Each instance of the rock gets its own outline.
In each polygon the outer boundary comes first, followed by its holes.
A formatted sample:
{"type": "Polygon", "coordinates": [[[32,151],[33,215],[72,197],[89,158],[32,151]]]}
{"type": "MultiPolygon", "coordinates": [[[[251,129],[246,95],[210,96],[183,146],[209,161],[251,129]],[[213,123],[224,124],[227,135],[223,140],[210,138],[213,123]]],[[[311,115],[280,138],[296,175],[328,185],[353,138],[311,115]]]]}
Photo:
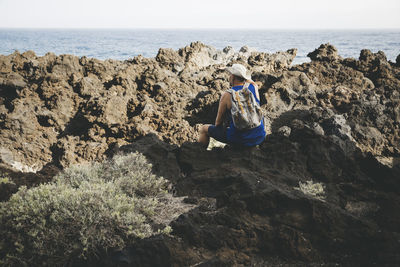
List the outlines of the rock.
{"type": "Polygon", "coordinates": [[[373,53],[368,49],[362,49],[360,53],[359,60],[362,61],[372,61],[373,55],[373,53]]]}
{"type": "Polygon", "coordinates": [[[396,66],[399,67],[400,67],[400,54],[399,54],[396,59],[396,66]]]}
{"type": "Polygon", "coordinates": [[[298,119],[294,119],[291,123],[291,128],[296,129],[303,129],[305,126],[304,122],[302,120],[298,119]]]}
{"type": "Polygon", "coordinates": [[[191,43],[190,47],[186,47],[179,50],[179,54],[184,58],[189,68],[190,67],[201,68],[216,64],[220,64],[224,62],[225,57],[222,57],[223,52],[218,53],[216,49],[210,46],[205,45],[199,42],[191,43]]]}
{"type": "MultiPolygon", "coordinates": [[[[35,161],[39,167],[54,162],[60,166],[92,160],[94,155],[99,155],[99,160],[103,158],[101,154],[113,144],[130,142],[147,134],[153,133],[166,141],[177,144],[197,140],[195,125],[206,112],[214,109],[221,94],[228,87],[227,74],[220,68],[237,60],[247,60],[246,56],[262,54],[250,49],[237,53],[229,47],[221,51],[198,42],[177,51],[170,49],[160,49],[155,59],[137,57],[131,61],[101,60],[70,55],[57,55],[50,53],[38,58],[32,51],[21,54],[17,52],[9,56],[1,57],[0,64],[2,71],[0,78],[2,130],[0,136],[5,149],[17,154],[16,148],[33,152],[14,156],[15,160],[29,167],[35,161]],[[55,156],[54,151],[62,151],[60,155],[55,156]],[[17,128],[21,133],[13,133],[17,128]],[[88,153],[89,148],[96,150],[88,153]],[[31,142],[32,138],[39,143],[31,142]],[[10,138],[13,134],[18,138],[10,138]],[[202,98],[210,92],[208,97],[202,98]]],[[[278,55],[265,55],[261,57],[267,62],[269,71],[280,71],[288,66],[282,63],[278,67],[274,65],[278,55]]],[[[278,56],[285,60],[295,56],[282,52],[278,56]]],[[[209,113],[210,120],[214,120],[214,115],[209,113]]]]}
{"type": "Polygon", "coordinates": [[[345,135],[352,136],[359,147],[380,157],[397,157],[399,134],[395,125],[399,118],[396,106],[399,100],[398,70],[387,63],[386,57],[382,52],[374,53],[368,50],[361,51],[359,60],[351,59],[340,60],[336,48],[328,44],[322,45],[312,53],[313,62],[289,67],[296,54],[296,49],[271,54],[259,52],[244,45],[237,54],[230,46],[221,51],[198,41],[176,51],[164,48],[160,49],[156,57],[148,59],[138,56],[130,61],[100,60],[68,55],[57,56],[51,53],[39,58],[33,52],[19,53],[1,57],[0,66],[3,70],[0,79],[2,92],[8,92],[0,97],[1,139],[4,148],[11,152],[15,160],[26,166],[36,165],[43,166],[53,161],[65,166],[70,162],[90,161],[95,154],[102,158],[100,151],[105,151],[115,143],[125,144],[152,133],[162,140],[179,145],[197,140],[196,124],[214,122],[220,96],[229,86],[227,79],[228,75],[223,68],[238,61],[247,66],[253,72],[253,79],[261,82],[260,88],[261,104],[265,113],[266,129],[269,133],[278,131],[280,127],[289,125],[295,119],[302,121],[308,127],[321,134],[331,135],[341,140],[342,136],[324,128],[335,115],[346,117],[346,124],[352,129],[376,128],[385,139],[382,146],[369,145],[373,140],[362,134],[350,134],[347,130],[345,135]],[[310,120],[306,118],[307,110],[319,107],[330,114],[310,112],[315,118],[310,120]],[[61,159],[53,154],[54,149],[68,155],[61,159]],[[99,151],[81,152],[90,147],[99,151]],[[17,154],[20,149],[31,153],[17,154]],[[63,138],[72,144],[63,143],[63,138]],[[314,127],[315,123],[323,128],[314,127]]]}
{"type": "Polygon", "coordinates": [[[248,58],[252,53],[256,53],[257,52],[256,49],[252,48],[251,48],[246,45],[246,46],[241,47],[239,51],[240,56],[242,56],[248,58]]]}
{"type": "Polygon", "coordinates": [[[53,66],[52,67],[51,72],[56,75],[65,76],[69,78],[71,75],[77,73],[82,72],[82,68],[80,64],[79,60],[76,56],[70,55],[61,55],[56,58],[56,59],[53,66]]]}
{"type": "Polygon", "coordinates": [[[178,147],[175,145],[170,145],[159,140],[157,136],[153,134],[149,134],[139,139],[133,143],[122,146],[117,149],[113,154],[118,153],[126,153],[138,151],[139,152],[146,156],[148,160],[152,163],[152,169],[154,173],[170,180],[171,181],[178,181],[181,177],[181,170],[177,160],[177,153],[178,147]]]}
{"type": "Polygon", "coordinates": [[[223,51],[227,56],[233,56],[235,53],[234,47],[233,49],[231,46],[228,46],[224,48],[223,51]]]}
{"type": "Polygon", "coordinates": [[[80,95],[84,97],[93,97],[100,96],[101,91],[104,90],[103,84],[95,75],[91,74],[87,75],[89,76],[81,78],[79,81],[76,85],[77,90],[80,95]]]}
{"type": "Polygon", "coordinates": [[[50,167],[64,168],[72,164],[103,160],[116,153],[138,151],[144,154],[153,165],[153,172],[167,178],[172,182],[170,190],[199,206],[171,223],[173,231],[171,236],[159,236],[133,243],[116,256],[101,254],[92,266],[117,265],[125,259],[137,266],[157,266],[161,264],[181,266],[274,266],[295,264],[302,265],[398,265],[399,235],[399,205],[400,112],[400,69],[388,62],[384,53],[362,50],[359,59],[342,59],[334,47],[326,43],[310,54],[311,62],[290,66],[297,49],[269,54],[243,47],[237,54],[230,46],[221,51],[197,42],[178,50],[161,48],[155,58],[136,57],[126,61],[93,59],[49,53],[41,57],[29,52],[0,56],[0,169],[16,179],[15,186],[0,184],[1,200],[5,200],[22,185],[32,186],[51,179],[55,172],[48,172],[50,167]],[[221,94],[229,87],[225,67],[238,62],[245,65],[253,73],[252,78],[260,84],[260,99],[268,135],[262,144],[253,148],[240,148],[228,146],[207,151],[196,142],[199,124],[214,122],[221,94]],[[312,194],[314,187],[322,188],[324,198],[312,194]]]}
{"type": "MultiPolygon", "coordinates": [[[[11,88],[8,90],[12,90],[21,89],[27,86],[27,84],[24,80],[24,79],[20,74],[16,73],[11,73],[2,80],[2,83],[0,88],[11,88]]],[[[6,91],[5,93],[7,93],[6,91]]]]}
{"type": "Polygon", "coordinates": [[[369,127],[358,125],[356,125],[354,129],[354,133],[358,138],[359,140],[358,145],[362,150],[369,151],[373,152],[375,155],[380,156],[384,150],[384,147],[387,146],[387,141],[382,135],[380,131],[374,127],[369,127]]]}
{"type": "Polygon", "coordinates": [[[143,151],[148,159],[155,164],[159,174],[168,173],[167,177],[181,175],[179,179],[173,178],[177,195],[189,195],[188,203],[195,203],[199,206],[172,222],[173,234],[167,238],[158,238],[136,243],[124,252],[127,259],[138,259],[137,265],[178,262],[182,265],[193,265],[197,262],[222,265],[253,265],[257,262],[269,262],[272,254],[275,258],[275,264],[284,263],[286,259],[321,265],[326,262],[342,265],[350,262],[367,263],[396,262],[398,248],[396,226],[400,218],[390,210],[399,206],[399,197],[396,191],[400,187],[395,178],[399,173],[359,153],[345,154],[341,148],[325,136],[315,134],[308,127],[294,129],[289,138],[272,134],[258,149],[238,150],[230,147],[220,150],[206,151],[201,145],[188,143],[172,149],[152,136],[145,137],[132,145],[126,151],[143,151]],[[325,200],[318,199],[297,188],[302,179],[323,184],[325,200]],[[167,163],[161,164],[160,157],[167,159],[167,163]],[[154,259],[153,253],[159,251],[158,257],[154,259]],[[389,241],[394,247],[384,246],[389,241]],[[385,180],[380,176],[385,173],[385,180]]]}
{"type": "Polygon", "coordinates": [[[264,75],[279,72],[289,68],[297,53],[297,49],[290,49],[285,52],[280,51],[276,53],[272,54],[264,53],[250,53],[248,60],[248,64],[252,66],[255,72],[263,73],[264,75]]]}
{"type": "Polygon", "coordinates": [[[314,122],[311,128],[312,129],[313,129],[315,133],[322,136],[326,134],[325,133],[323,129],[318,123],[314,122]]]}
{"type": "Polygon", "coordinates": [[[296,71],[291,71],[289,72],[284,72],[272,86],[268,89],[264,95],[266,102],[265,109],[268,111],[266,116],[273,119],[285,112],[291,110],[296,106],[296,109],[300,109],[309,107],[316,103],[317,99],[316,95],[317,91],[317,87],[311,82],[307,75],[302,72],[296,71]]]}
{"type": "Polygon", "coordinates": [[[279,134],[286,137],[289,137],[291,132],[291,128],[287,126],[283,126],[279,128],[278,131],[279,134]]]}
{"type": "Polygon", "coordinates": [[[338,52],[336,48],[332,45],[328,43],[326,44],[321,44],[320,47],[307,55],[312,61],[326,61],[328,62],[341,60],[341,58],[338,54],[338,52]]]}
{"type": "Polygon", "coordinates": [[[239,52],[244,54],[246,53],[250,53],[255,52],[257,51],[253,48],[251,48],[246,45],[246,46],[241,47],[239,51],[239,52]]]}
{"type": "Polygon", "coordinates": [[[178,53],[172,49],[163,49],[161,48],[158,53],[156,57],[156,59],[161,65],[166,66],[167,66],[176,72],[181,72],[184,68],[184,61],[178,53]]]}

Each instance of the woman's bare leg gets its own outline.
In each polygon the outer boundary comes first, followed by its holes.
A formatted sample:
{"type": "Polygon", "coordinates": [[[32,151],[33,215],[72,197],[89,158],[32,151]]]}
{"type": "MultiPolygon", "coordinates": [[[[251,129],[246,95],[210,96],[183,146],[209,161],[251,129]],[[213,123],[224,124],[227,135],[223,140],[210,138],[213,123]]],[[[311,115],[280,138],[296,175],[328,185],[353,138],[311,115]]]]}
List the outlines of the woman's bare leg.
{"type": "Polygon", "coordinates": [[[208,124],[206,125],[202,125],[200,129],[199,135],[199,139],[198,142],[204,144],[206,146],[208,146],[210,137],[209,137],[208,133],[208,129],[210,125],[208,124]]]}

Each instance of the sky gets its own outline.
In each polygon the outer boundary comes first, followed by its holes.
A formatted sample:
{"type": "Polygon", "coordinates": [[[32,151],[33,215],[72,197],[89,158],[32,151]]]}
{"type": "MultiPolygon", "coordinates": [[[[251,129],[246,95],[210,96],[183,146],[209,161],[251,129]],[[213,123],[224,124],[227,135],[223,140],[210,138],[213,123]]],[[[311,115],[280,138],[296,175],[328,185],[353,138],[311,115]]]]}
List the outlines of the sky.
{"type": "Polygon", "coordinates": [[[400,29],[400,0],[273,0],[201,0],[197,1],[183,0],[114,0],[110,1],[100,0],[0,0],[0,28],[159,28],[201,28],[274,29],[378,29],[382,28],[395,29],[400,29]]]}

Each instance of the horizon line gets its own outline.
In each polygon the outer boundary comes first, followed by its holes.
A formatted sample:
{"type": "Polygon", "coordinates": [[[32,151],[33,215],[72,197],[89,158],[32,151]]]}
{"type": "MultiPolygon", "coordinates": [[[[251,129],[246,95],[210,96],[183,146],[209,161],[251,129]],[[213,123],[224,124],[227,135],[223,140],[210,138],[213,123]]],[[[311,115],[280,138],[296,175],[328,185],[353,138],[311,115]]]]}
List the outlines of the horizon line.
{"type": "Polygon", "coordinates": [[[392,27],[370,28],[233,28],[223,27],[217,28],[203,28],[195,27],[191,28],[185,27],[172,27],[168,28],[158,27],[0,27],[0,30],[230,30],[235,31],[252,30],[257,31],[255,30],[286,31],[299,31],[303,30],[307,31],[320,30],[346,31],[361,30],[400,30],[400,27],[392,27]]]}

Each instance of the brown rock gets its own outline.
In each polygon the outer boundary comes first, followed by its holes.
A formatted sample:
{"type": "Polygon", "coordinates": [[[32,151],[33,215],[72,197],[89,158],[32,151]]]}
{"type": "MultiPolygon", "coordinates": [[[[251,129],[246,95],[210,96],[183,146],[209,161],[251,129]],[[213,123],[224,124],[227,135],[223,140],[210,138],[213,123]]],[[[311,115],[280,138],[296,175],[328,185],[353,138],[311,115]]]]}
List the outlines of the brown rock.
{"type": "Polygon", "coordinates": [[[13,155],[15,159],[29,167],[34,161],[40,167],[53,160],[66,167],[69,163],[93,160],[95,154],[102,158],[98,151],[105,151],[111,144],[131,142],[151,132],[163,140],[178,145],[196,140],[198,123],[214,123],[221,93],[229,87],[227,74],[222,68],[237,61],[244,64],[253,72],[253,79],[261,82],[260,93],[262,106],[265,111],[267,131],[271,133],[275,119],[294,110],[305,110],[315,107],[328,108],[339,114],[346,113],[353,128],[357,124],[378,129],[384,137],[391,141],[383,142],[384,146],[377,147],[368,145],[371,141],[364,135],[355,136],[365,150],[381,155],[396,156],[398,132],[394,122],[398,120],[398,113],[392,104],[399,100],[398,72],[388,64],[382,52],[374,54],[367,50],[361,51],[360,60],[348,59],[342,60],[333,46],[326,44],[311,53],[312,62],[289,67],[298,50],[294,49],[272,54],[258,52],[245,46],[236,53],[230,46],[221,51],[197,41],[177,51],[162,48],[154,59],[148,59],[138,56],[130,61],[102,60],[48,53],[42,57],[37,57],[33,52],[17,53],[0,57],[0,89],[3,93],[0,98],[0,120],[2,146],[13,154],[18,150],[31,151],[23,156],[13,155]],[[60,159],[53,154],[57,149],[67,155],[60,159]],[[92,153],[82,152],[84,147],[91,147],[92,153]],[[56,146],[59,140],[69,140],[56,146]],[[25,149],[21,144],[29,144],[25,149]],[[87,144],[100,143],[94,146],[87,144]]]}
{"type": "MultiPolygon", "coordinates": [[[[400,77],[399,68],[388,63],[384,54],[362,50],[359,59],[341,59],[334,47],[327,44],[311,53],[312,62],[289,67],[296,50],[267,54],[244,48],[236,54],[231,47],[220,51],[198,42],[176,51],[161,48],[155,60],[138,56],[129,61],[100,60],[48,53],[41,58],[29,53],[0,56],[0,166],[31,172],[55,165],[63,168],[72,164],[104,159],[118,150],[143,152],[152,162],[155,172],[172,180],[175,194],[190,196],[186,201],[199,204],[197,208],[180,217],[172,223],[173,233],[170,237],[160,236],[136,242],[123,251],[124,264],[138,265],[217,266],[272,266],[296,264],[305,265],[386,265],[398,262],[398,231],[400,206],[399,185],[400,131],[399,127],[400,77]],[[245,64],[253,73],[253,79],[261,81],[260,94],[269,135],[259,147],[246,149],[229,146],[208,151],[196,142],[199,123],[213,123],[221,94],[230,86],[223,68],[235,62],[245,64]],[[299,182],[322,183],[323,194],[317,196],[301,188],[299,182]]],[[[7,197],[17,189],[9,187],[5,192],[7,197]]],[[[112,257],[113,264],[117,260],[121,257],[112,257]]]]}
{"type": "Polygon", "coordinates": [[[341,58],[338,54],[338,52],[336,48],[332,45],[328,43],[326,44],[321,44],[320,47],[307,55],[312,61],[325,61],[329,62],[334,61],[341,60],[341,58]]]}

